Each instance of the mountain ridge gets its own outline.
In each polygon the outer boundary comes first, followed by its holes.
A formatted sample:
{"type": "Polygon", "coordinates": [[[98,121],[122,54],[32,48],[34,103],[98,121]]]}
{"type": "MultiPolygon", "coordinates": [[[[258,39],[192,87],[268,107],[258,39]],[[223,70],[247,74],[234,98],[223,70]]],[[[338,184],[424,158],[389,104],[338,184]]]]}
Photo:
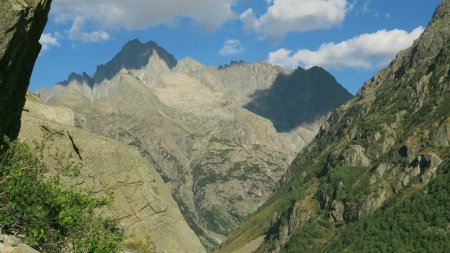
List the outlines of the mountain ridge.
{"type": "MultiPolygon", "coordinates": [[[[362,87],[357,96],[333,112],[322,126],[317,136],[295,159],[280,182],[278,189],[265,204],[233,233],[218,252],[233,252],[263,237],[253,249],[257,252],[331,252],[371,252],[374,248],[395,251],[399,250],[414,251],[447,252],[450,246],[444,242],[427,237],[421,229],[436,231],[435,238],[448,238],[448,232],[439,229],[436,224],[427,220],[422,222],[408,216],[398,216],[409,212],[402,207],[402,203],[414,203],[416,197],[429,206],[413,207],[419,210],[428,210],[438,217],[444,215],[437,210],[444,208],[450,200],[448,192],[443,189],[442,195],[424,194],[437,184],[448,183],[448,173],[450,154],[450,103],[450,30],[448,26],[450,15],[450,0],[444,0],[438,7],[428,27],[411,48],[401,52],[392,63],[378,73],[362,87]],[[401,224],[396,224],[395,231],[371,229],[369,225],[383,219],[384,214],[389,216],[389,222],[401,220],[401,224]],[[383,241],[372,241],[378,235],[383,235],[383,241]],[[435,243],[433,251],[425,245],[435,243]],[[390,209],[399,210],[398,214],[386,211],[390,209]],[[358,239],[359,235],[364,235],[364,241],[358,239]],[[351,233],[356,227],[359,234],[351,233]],[[396,233],[403,234],[400,239],[396,233]],[[417,233],[424,236],[416,237],[417,233]]],[[[392,225],[380,223],[378,228],[392,225]]]]}
{"type": "MultiPolygon", "coordinates": [[[[273,122],[244,108],[245,103],[251,100],[250,95],[258,90],[271,88],[278,75],[291,73],[265,62],[252,64],[237,62],[221,68],[206,67],[189,58],[178,61],[176,66],[171,68],[155,49],[151,55],[142,54],[147,65],[132,69],[122,68],[111,78],[91,86],[81,78],[74,78],[65,85],[57,84],[53,89],[40,92],[42,98],[50,105],[65,106],[75,111],[75,124],[79,127],[135,147],[154,166],[170,189],[186,220],[210,252],[222,243],[228,233],[234,229],[263,203],[273,191],[296,151],[304,147],[316,134],[321,123],[326,117],[325,112],[320,120],[296,126],[295,131],[282,134],[276,131],[273,122]]],[[[340,86],[333,78],[329,85],[340,86]]],[[[295,84],[291,84],[284,92],[288,93],[295,84]]],[[[326,71],[312,68],[310,72],[322,72],[326,71]]]]}
{"type": "Polygon", "coordinates": [[[65,86],[74,81],[81,83],[85,83],[92,88],[96,85],[100,84],[105,80],[110,80],[122,70],[138,70],[148,65],[149,64],[149,60],[152,56],[156,55],[161,58],[170,69],[174,68],[177,64],[177,60],[169,53],[155,42],[150,40],[144,43],[140,42],[137,38],[129,41],[124,45],[119,53],[114,56],[111,60],[104,64],[98,65],[96,70],[92,77],[88,74],[84,72],[82,74],[72,73],[69,75],[67,80],[57,83],[64,86],[65,86]]]}

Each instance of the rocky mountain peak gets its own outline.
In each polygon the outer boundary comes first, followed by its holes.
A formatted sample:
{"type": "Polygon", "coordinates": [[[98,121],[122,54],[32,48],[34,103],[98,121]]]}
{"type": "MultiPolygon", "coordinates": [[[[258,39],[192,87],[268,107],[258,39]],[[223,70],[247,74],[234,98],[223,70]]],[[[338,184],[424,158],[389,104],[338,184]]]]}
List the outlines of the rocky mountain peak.
{"type": "Polygon", "coordinates": [[[69,74],[67,81],[65,81],[61,84],[66,85],[67,85],[72,82],[81,83],[85,83],[89,86],[92,87],[94,84],[94,79],[85,72],[84,71],[81,75],[77,73],[71,72],[73,73],[69,74]]]}
{"type": "Polygon", "coordinates": [[[150,69],[154,67],[158,69],[165,68],[172,69],[177,65],[177,61],[174,56],[161,47],[154,41],[149,41],[145,43],[140,42],[137,38],[126,43],[118,54],[110,61],[105,64],[99,65],[93,77],[84,72],[81,75],[76,73],[71,73],[68,77],[67,81],[60,82],[59,84],[65,86],[74,81],[80,84],[86,84],[92,88],[94,86],[101,83],[105,80],[110,80],[124,69],[129,71],[138,70],[145,68],[150,69]],[[152,66],[152,64],[156,64],[158,66],[152,66]]]}
{"type": "MultiPolygon", "coordinates": [[[[314,66],[312,67],[306,71],[308,72],[318,74],[322,74],[331,76],[331,74],[327,71],[321,67],[317,66],[314,66]]],[[[300,66],[298,69],[302,69],[300,66]]]]}
{"type": "Polygon", "coordinates": [[[106,79],[111,79],[115,75],[122,69],[135,70],[140,69],[148,65],[150,57],[156,52],[162,60],[164,60],[169,68],[172,68],[176,66],[177,62],[175,58],[163,48],[159,46],[156,42],[150,41],[146,43],[142,43],[138,40],[134,39],[125,44],[122,50],[109,62],[104,65],[98,66],[94,79],[97,84],[106,79]]]}

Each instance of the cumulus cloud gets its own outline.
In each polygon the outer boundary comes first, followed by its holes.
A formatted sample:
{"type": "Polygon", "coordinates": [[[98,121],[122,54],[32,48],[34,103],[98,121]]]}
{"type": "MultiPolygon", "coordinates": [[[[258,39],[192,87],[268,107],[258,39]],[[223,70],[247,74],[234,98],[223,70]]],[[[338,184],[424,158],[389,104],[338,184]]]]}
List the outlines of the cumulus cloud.
{"type": "Polygon", "coordinates": [[[294,68],[300,65],[309,68],[313,66],[319,66],[337,69],[369,69],[382,66],[388,64],[398,52],[411,46],[416,39],[423,33],[424,27],[418,27],[409,33],[406,31],[397,29],[388,31],[384,30],[369,34],[363,34],[353,38],[336,44],[332,43],[322,44],[317,51],[305,50],[299,50],[295,52],[283,48],[269,54],[268,61],[274,64],[290,68],[294,68]]]}
{"type": "Polygon", "coordinates": [[[58,46],[60,45],[58,39],[59,35],[56,33],[43,33],[41,36],[39,41],[42,46],[42,50],[43,52],[47,51],[52,47],[58,46]]]}
{"type": "Polygon", "coordinates": [[[270,5],[266,13],[257,17],[252,9],[248,9],[239,16],[243,24],[245,30],[253,30],[271,38],[277,39],[282,38],[287,32],[302,32],[312,30],[329,28],[341,24],[345,19],[347,13],[351,10],[352,6],[345,0],[275,0],[267,2],[272,5],[270,5]]]}
{"type": "Polygon", "coordinates": [[[219,50],[219,54],[222,56],[234,55],[242,53],[244,50],[244,48],[239,40],[235,39],[230,39],[225,41],[223,47],[219,50]]]}
{"type": "Polygon", "coordinates": [[[81,40],[87,42],[93,42],[104,41],[109,40],[110,36],[106,31],[101,30],[88,32],[84,30],[85,22],[85,21],[83,17],[76,17],[73,22],[73,24],[69,32],[69,38],[72,40],[81,40]]]}
{"type": "Polygon", "coordinates": [[[57,22],[74,22],[72,28],[74,31],[71,37],[77,39],[81,38],[93,41],[103,40],[108,37],[105,30],[110,30],[117,29],[118,27],[130,30],[144,29],[162,24],[167,24],[172,25],[180,18],[189,18],[197,25],[206,30],[214,30],[235,17],[232,6],[236,0],[193,0],[189,1],[183,0],[117,0],[55,0],[52,6],[52,11],[57,22]],[[86,33],[76,29],[88,26],[81,26],[75,22],[83,22],[96,25],[100,28],[99,31],[86,33]]]}

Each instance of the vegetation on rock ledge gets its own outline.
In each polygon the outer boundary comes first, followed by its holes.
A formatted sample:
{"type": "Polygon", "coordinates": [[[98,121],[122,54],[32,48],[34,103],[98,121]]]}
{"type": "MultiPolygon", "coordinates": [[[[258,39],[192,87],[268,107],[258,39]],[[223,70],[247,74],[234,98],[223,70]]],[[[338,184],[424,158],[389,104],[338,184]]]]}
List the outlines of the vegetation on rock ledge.
{"type": "Polygon", "coordinates": [[[0,230],[4,233],[12,233],[24,236],[27,244],[43,252],[59,252],[63,251],[78,252],[115,252],[120,249],[123,239],[123,231],[115,220],[98,217],[95,213],[97,209],[108,204],[107,199],[96,199],[85,193],[76,192],[61,185],[56,178],[47,179],[44,175],[46,168],[32,152],[29,146],[19,142],[6,140],[4,145],[0,146],[0,230]]]}

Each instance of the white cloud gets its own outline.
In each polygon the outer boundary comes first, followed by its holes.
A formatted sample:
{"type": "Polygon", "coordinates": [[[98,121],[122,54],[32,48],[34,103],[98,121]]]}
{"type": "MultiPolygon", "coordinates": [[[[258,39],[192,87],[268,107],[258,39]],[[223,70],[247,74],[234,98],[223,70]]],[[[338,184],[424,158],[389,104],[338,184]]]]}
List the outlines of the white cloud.
{"type": "Polygon", "coordinates": [[[244,48],[239,40],[235,39],[230,39],[225,41],[223,47],[219,50],[219,54],[222,56],[234,55],[242,53],[244,50],[244,48]]]}
{"type": "Polygon", "coordinates": [[[261,27],[261,21],[257,19],[252,9],[248,9],[240,15],[239,19],[242,21],[244,30],[250,31],[257,30],[261,27]]]}
{"type": "Polygon", "coordinates": [[[336,44],[332,43],[322,44],[319,49],[315,51],[307,50],[299,50],[293,54],[293,50],[282,49],[269,53],[268,61],[274,64],[283,66],[289,68],[294,68],[300,65],[309,68],[313,66],[320,66],[329,68],[342,69],[346,68],[351,69],[369,69],[382,66],[388,64],[398,52],[411,46],[416,39],[423,33],[424,27],[418,27],[409,33],[406,31],[397,29],[388,31],[383,30],[370,34],[363,34],[348,40],[336,44]]]}
{"type": "Polygon", "coordinates": [[[259,17],[256,16],[252,9],[248,9],[239,16],[246,30],[254,30],[271,38],[278,39],[282,38],[287,32],[301,32],[319,29],[324,29],[339,25],[344,21],[347,13],[351,10],[352,6],[345,0],[274,0],[267,3],[271,3],[266,13],[259,17]]]}
{"type": "Polygon", "coordinates": [[[85,21],[82,17],[76,17],[73,22],[73,24],[69,32],[69,38],[72,40],[81,40],[87,42],[93,42],[104,41],[109,40],[110,36],[107,32],[101,30],[89,32],[84,31],[85,21]]]}
{"type": "Polygon", "coordinates": [[[43,52],[47,51],[52,47],[58,46],[60,45],[58,39],[59,35],[57,33],[51,34],[53,33],[43,33],[41,36],[39,41],[42,46],[42,50],[43,52]]]}
{"type": "MultiPolygon", "coordinates": [[[[87,25],[81,27],[91,27],[93,24],[99,27],[100,32],[89,33],[77,32],[75,38],[81,37],[85,37],[92,40],[101,40],[106,38],[106,31],[111,31],[118,28],[124,28],[130,30],[134,30],[145,29],[162,24],[173,25],[180,18],[189,18],[197,25],[206,30],[212,30],[216,29],[235,17],[232,6],[236,0],[193,0],[189,1],[185,0],[113,0],[55,0],[52,6],[52,11],[57,22],[75,22],[82,19],[87,25]]],[[[78,28],[75,23],[72,28],[78,28]]]]}

